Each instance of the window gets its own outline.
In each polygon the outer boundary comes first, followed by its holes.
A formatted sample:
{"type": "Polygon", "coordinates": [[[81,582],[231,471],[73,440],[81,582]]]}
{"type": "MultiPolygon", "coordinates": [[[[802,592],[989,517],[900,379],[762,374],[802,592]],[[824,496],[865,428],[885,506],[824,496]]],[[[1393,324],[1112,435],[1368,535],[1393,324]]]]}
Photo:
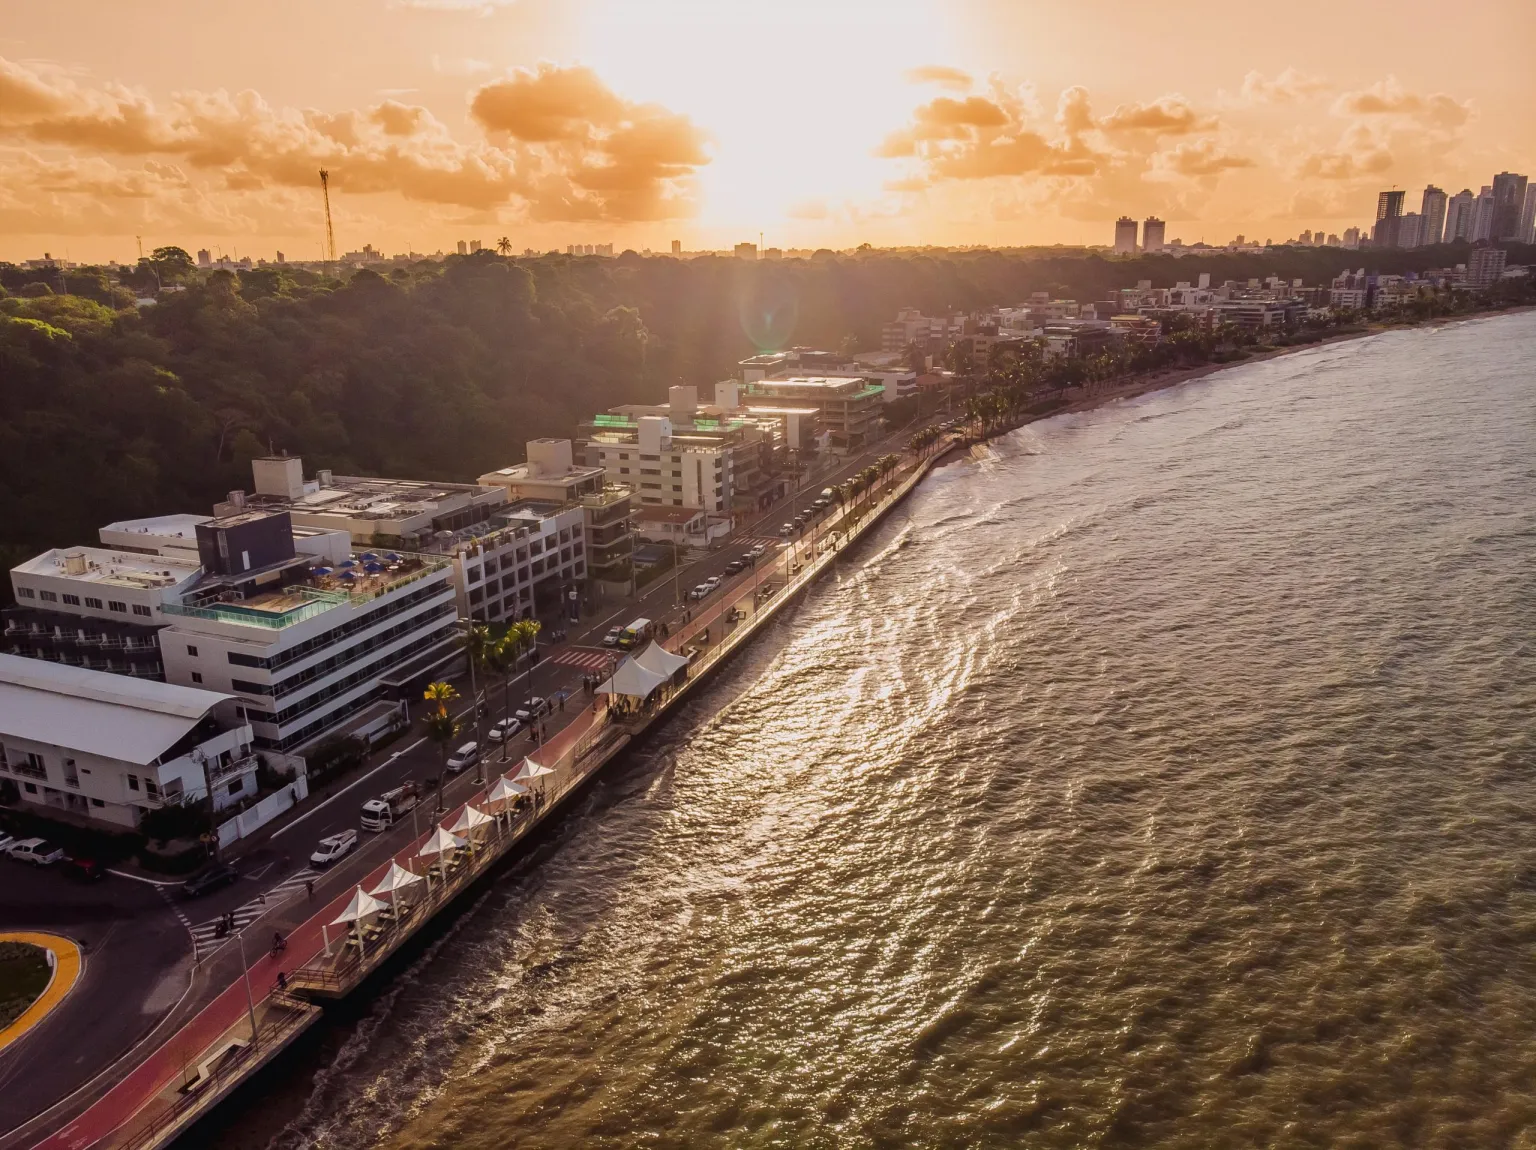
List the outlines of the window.
{"type": "Polygon", "coordinates": [[[146,795],[151,798],[159,798],[159,789],[157,783],[153,780],[146,778],[144,782],[146,795]]]}
{"type": "Polygon", "coordinates": [[[542,553],[544,545],[542,539],[535,539],[531,541],[530,547],[532,555],[538,555],[542,553]]]}
{"type": "Polygon", "coordinates": [[[478,587],[471,590],[469,594],[469,599],[472,604],[480,604],[484,598],[484,587],[478,587]]]}
{"type": "Polygon", "coordinates": [[[44,761],[40,755],[32,752],[23,752],[20,758],[12,764],[12,769],[16,774],[26,777],[37,779],[47,779],[47,773],[44,761]]]}
{"type": "Polygon", "coordinates": [[[96,798],[90,798],[91,805],[95,807],[104,807],[105,805],[104,800],[96,798]]]}
{"type": "Polygon", "coordinates": [[[660,455],[649,455],[641,453],[639,459],[643,462],[660,462],[660,455]]]}
{"type": "Polygon", "coordinates": [[[75,760],[71,758],[64,758],[63,763],[63,778],[66,786],[79,789],[79,773],[75,760]]]}
{"type": "Polygon", "coordinates": [[[226,794],[233,795],[241,793],[243,785],[243,778],[236,778],[227,785],[226,794]]]}
{"type": "Polygon", "coordinates": [[[680,470],[671,470],[671,477],[676,478],[681,478],[682,474],[680,470]]]}
{"type": "Polygon", "coordinates": [[[630,455],[627,453],[619,453],[618,458],[623,461],[626,461],[630,459],[630,455]]]}
{"type": "Polygon", "coordinates": [[[199,653],[198,648],[193,645],[188,645],[186,649],[189,656],[194,658],[198,657],[199,653]]]}
{"type": "Polygon", "coordinates": [[[231,689],[235,691],[249,694],[266,695],[273,695],[273,687],[269,684],[264,684],[241,679],[231,679],[231,689]]]}
{"type": "Polygon", "coordinates": [[[659,476],[661,471],[657,468],[640,468],[640,474],[644,475],[659,476]]]}
{"type": "Polygon", "coordinates": [[[641,482],[640,487],[643,489],[659,489],[661,485],[659,483],[651,482],[641,482]]]}
{"type": "Polygon", "coordinates": [[[683,500],[680,498],[675,498],[671,501],[673,506],[679,506],[679,507],[683,505],[683,500]]]}
{"type": "Polygon", "coordinates": [[[469,569],[467,576],[467,583],[477,583],[481,581],[484,575],[484,569],[478,567],[469,569]]]}
{"type": "Polygon", "coordinates": [[[39,596],[42,600],[50,602],[57,602],[58,598],[56,593],[48,590],[43,590],[39,592],[39,596]]]}
{"type": "Polygon", "coordinates": [[[191,672],[190,678],[194,684],[201,684],[203,681],[203,675],[199,672],[191,672]]]}
{"type": "MultiPolygon", "coordinates": [[[[620,474],[627,475],[631,473],[629,468],[625,467],[621,467],[619,470],[620,474]]],[[[29,594],[31,592],[26,592],[29,594]]]]}
{"type": "Polygon", "coordinates": [[[127,604],[122,601],[108,601],[107,606],[110,611],[127,613],[127,604]]]}
{"type": "Polygon", "coordinates": [[[23,786],[26,793],[37,795],[38,789],[36,785],[32,783],[24,783],[23,786]]]}
{"type": "Polygon", "coordinates": [[[81,606],[80,596],[68,593],[62,594],[62,601],[67,604],[75,606],[81,606]]]}
{"type": "Polygon", "coordinates": [[[100,598],[90,597],[86,597],[84,602],[86,607],[99,610],[103,609],[103,603],[100,598]]]}
{"type": "Polygon", "coordinates": [[[152,612],[150,607],[143,605],[135,604],[132,609],[134,614],[144,616],[150,616],[152,612]]]}
{"type": "Polygon", "coordinates": [[[17,591],[20,597],[31,598],[35,598],[35,592],[32,588],[26,587],[18,587],[17,591]]]}
{"type": "Polygon", "coordinates": [[[129,790],[137,793],[140,789],[138,776],[133,774],[127,774],[126,778],[129,790]]]}

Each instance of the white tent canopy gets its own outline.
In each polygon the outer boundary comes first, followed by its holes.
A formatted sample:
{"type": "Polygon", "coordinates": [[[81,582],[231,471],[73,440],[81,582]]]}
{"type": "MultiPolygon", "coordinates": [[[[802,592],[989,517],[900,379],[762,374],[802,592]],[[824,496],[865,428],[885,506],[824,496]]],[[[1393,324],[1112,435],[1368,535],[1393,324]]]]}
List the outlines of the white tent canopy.
{"type": "Polygon", "coordinates": [[[491,824],[494,820],[491,816],[467,804],[450,830],[457,833],[466,833],[480,827],[491,824]]]}
{"type": "Polygon", "coordinates": [[[486,805],[506,803],[521,795],[529,793],[527,787],[504,776],[498,780],[488,793],[485,801],[486,805]]]}
{"type": "Polygon", "coordinates": [[[544,766],[527,757],[520,770],[514,778],[516,783],[526,783],[536,778],[555,773],[553,769],[544,766]]]}
{"type": "Polygon", "coordinates": [[[394,893],[424,881],[421,877],[404,868],[397,862],[392,862],[390,869],[371,893],[375,896],[394,893]]]}
{"type": "Polygon", "coordinates": [[[362,920],[387,908],[386,904],[370,895],[359,885],[346,909],[334,921],[330,925],[344,925],[362,920]]]}
{"type": "Polygon", "coordinates": [[[657,673],[642,666],[632,656],[623,661],[613,675],[598,688],[597,693],[645,698],[669,680],[670,676],[657,673]]]}
{"type": "Polygon", "coordinates": [[[685,657],[671,653],[654,640],[643,650],[633,657],[644,669],[671,679],[677,672],[689,666],[689,660],[685,657]]]}
{"type": "Polygon", "coordinates": [[[467,841],[439,826],[433,835],[417,853],[419,857],[427,857],[447,853],[467,847],[467,841]]]}

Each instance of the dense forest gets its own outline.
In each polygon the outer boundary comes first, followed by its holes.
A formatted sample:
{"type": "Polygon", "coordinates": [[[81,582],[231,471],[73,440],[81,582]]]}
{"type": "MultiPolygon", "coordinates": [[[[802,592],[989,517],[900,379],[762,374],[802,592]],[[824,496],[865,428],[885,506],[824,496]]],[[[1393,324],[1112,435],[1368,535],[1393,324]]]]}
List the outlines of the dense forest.
{"type": "Polygon", "coordinates": [[[1089,301],[1145,278],[1162,287],[1210,271],[1214,282],[1275,274],[1319,284],[1350,266],[1395,273],[1465,261],[1465,246],[1379,253],[1279,248],[1261,255],[1111,258],[1078,250],[817,253],[812,259],[746,263],[727,258],[508,258],[489,252],[331,280],[300,269],[198,272],[179,249],[162,249],[130,273],[0,267],[0,554],[7,565],[45,546],[91,541],[98,526],[118,518],[176,511],[205,511],[228,490],[249,485],[249,458],[276,448],[339,472],[463,479],[521,459],[529,437],[570,435],[580,418],[618,403],[660,399],[672,382],[712,383],[753,351],[793,345],[879,347],[880,326],[907,304],[931,313],[1017,303],[1036,290],[1089,301]],[[153,307],[133,303],[158,289],[162,289],[153,307]]]}

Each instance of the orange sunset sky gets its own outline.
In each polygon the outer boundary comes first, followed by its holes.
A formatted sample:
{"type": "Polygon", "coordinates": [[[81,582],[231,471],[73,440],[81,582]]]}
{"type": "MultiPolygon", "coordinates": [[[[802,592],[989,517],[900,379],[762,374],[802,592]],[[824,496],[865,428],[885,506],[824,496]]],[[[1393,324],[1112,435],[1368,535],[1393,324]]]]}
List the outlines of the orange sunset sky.
{"type": "Polygon", "coordinates": [[[748,238],[777,247],[1109,243],[1115,216],[1161,214],[1184,242],[1273,237],[1371,222],[1377,190],[1405,186],[1412,210],[1425,183],[1475,190],[1503,168],[1536,175],[1536,87],[1529,62],[1536,22],[1533,0],[1221,3],[770,0],[148,0],[132,3],[0,0],[0,258],[132,259],[136,240],[263,258],[319,259],[323,229],[317,169],[331,170],[338,248],[433,252],[466,238],[543,250],[576,242],[643,248],[720,248],[748,238]]]}

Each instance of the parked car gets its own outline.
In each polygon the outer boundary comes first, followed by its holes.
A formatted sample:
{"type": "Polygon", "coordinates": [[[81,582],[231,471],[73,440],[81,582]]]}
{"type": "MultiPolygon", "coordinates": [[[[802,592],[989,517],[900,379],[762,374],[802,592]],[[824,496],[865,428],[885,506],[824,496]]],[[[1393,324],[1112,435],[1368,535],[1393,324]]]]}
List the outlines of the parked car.
{"type": "Polygon", "coordinates": [[[707,597],[715,588],[705,581],[692,588],[688,594],[689,600],[701,600],[707,597]]]}
{"type": "Polygon", "coordinates": [[[529,700],[528,704],[514,713],[516,719],[525,724],[529,723],[533,718],[547,713],[553,708],[549,700],[541,697],[535,696],[529,700]]]}
{"type": "Polygon", "coordinates": [[[106,877],[106,868],[99,861],[84,857],[67,856],[60,862],[60,870],[65,876],[79,881],[90,882],[102,880],[106,877]]]}
{"type": "Polygon", "coordinates": [[[606,647],[612,647],[617,646],[620,638],[624,631],[624,627],[616,626],[609,630],[602,640],[602,645],[606,647]]]}
{"type": "Polygon", "coordinates": [[[18,836],[0,832],[0,853],[7,853],[11,845],[19,841],[18,836]]]}
{"type": "Polygon", "coordinates": [[[511,738],[518,734],[522,727],[522,722],[515,717],[510,716],[502,719],[492,726],[488,732],[488,739],[493,742],[499,743],[511,738]]]}
{"type": "Polygon", "coordinates": [[[797,527],[794,523],[783,523],[777,533],[782,537],[788,537],[794,535],[797,527]]]}
{"type": "Polygon", "coordinates": [[[718,588],[722,582],[722,577],[717,575],[705,578],[704,583],[709,586],[712,590],[718,588]]]}
{"type": "Polygon", "coordinates": [[[768,551],[768,544],[757,544],[747,553],[750,560],[755,561],[763,557],[768,551]]]}
{"type": "Polygon", "coordinates": [[[477,762],[480,757],[478,745],[475,741],[470,741],[460,747],[453,755],[448,758],[446,765],[448,770],[454,772],[462,771],[477,762]]]}
{"type": "Polygon", "coordinates": [[[749,562],[744,558],[738,558],[727,563],[724,569],[727,574],[734,575],[741,572],[749,566],[749,562]]]}
{"type": "Polygon", "coordinates": [[[326,837],[321,840],[310,857],[310,864],[319,867],[327,867],[342,858],[358,845],[358,830],[349,829],[326,837]]]}
{"type": "Polygon", "coordinates": [[[198,897],[238,881],[239,875],[235,868],[225,863],[214,863],[185,881],[180,888],[185,897],[198,897]]]}
{"type": "Polygon", "coordinates": [[[63,849],[43,838],[29,838],[12,843],[6,850],[10,858],[40,866],[47,866],[59,861],[64,857],[63,849]]]}
{"type": "Polygon", "coordinates": [[[830,506],[832,501],[824,496],[813,501],[811,506],[819,510],[823,510],[830,506]]]}

